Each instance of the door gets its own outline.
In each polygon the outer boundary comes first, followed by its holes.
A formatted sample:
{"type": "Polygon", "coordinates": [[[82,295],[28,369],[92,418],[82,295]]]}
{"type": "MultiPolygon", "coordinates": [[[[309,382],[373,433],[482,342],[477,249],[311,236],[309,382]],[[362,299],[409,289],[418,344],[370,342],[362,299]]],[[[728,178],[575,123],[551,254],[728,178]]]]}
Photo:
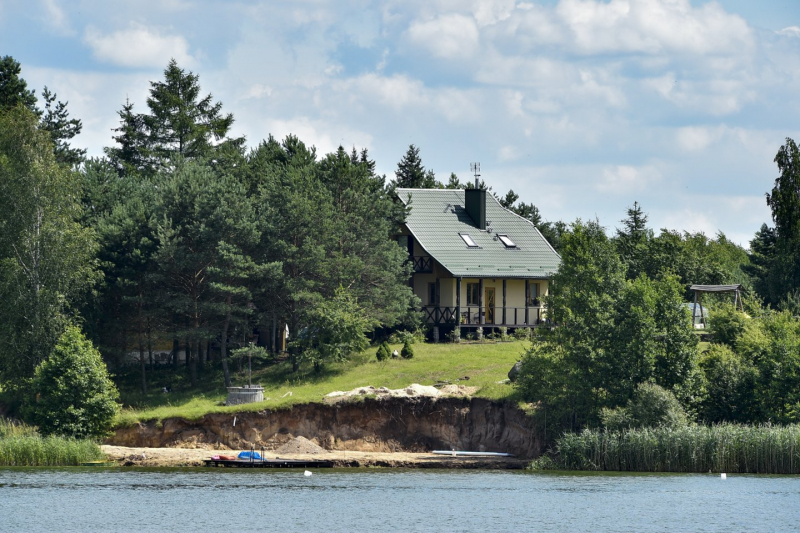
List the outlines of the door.
{"type": "Polygon", "coordinates": [[[485,287],[485,324],[495,324],[495,319],[494,315],[495,311],[495,287],[485,287]]]}

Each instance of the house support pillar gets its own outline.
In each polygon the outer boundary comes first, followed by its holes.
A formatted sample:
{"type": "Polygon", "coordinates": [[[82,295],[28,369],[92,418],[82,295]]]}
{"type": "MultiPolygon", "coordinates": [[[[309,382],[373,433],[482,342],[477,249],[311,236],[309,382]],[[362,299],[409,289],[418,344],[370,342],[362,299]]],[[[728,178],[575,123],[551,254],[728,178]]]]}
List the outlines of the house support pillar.
{"type": "Polygon", "coordinates": [[[529,280],[525,279],[524,281],[525,287],[524,295],[525,303],[525,326],[529,325],[529,309],[530,289],[530,285],[529,280]]]}
{"type": "Polygon", "coordinates": [[[502,309],[502,324],[505,326],[507,323],[506,318],[506,279],[503,279],[502,286],[502,299],[503,297],[502,304],[503,308],[502,309]]]}
{"type": "Polygon", "coordinates": [[[479,280],[479,311],[478,309],[480,319],[479,322],[482,327],[485,323],[484,297],[484,281],[482,277],[479,280]]]}
{"type": "Polygon", "coordinates": [[[461,294],[462,278],[457,276],[456,281],[456,323],[454,329],[454,342],[459,342],[461,335],[461,294]]]}
{"type": "Polygon", "coordinates": [[[433,340],[434,343],[438,343],[440,339],[440,333],[439,326],[433,326],[432,330],[433,340]]]}

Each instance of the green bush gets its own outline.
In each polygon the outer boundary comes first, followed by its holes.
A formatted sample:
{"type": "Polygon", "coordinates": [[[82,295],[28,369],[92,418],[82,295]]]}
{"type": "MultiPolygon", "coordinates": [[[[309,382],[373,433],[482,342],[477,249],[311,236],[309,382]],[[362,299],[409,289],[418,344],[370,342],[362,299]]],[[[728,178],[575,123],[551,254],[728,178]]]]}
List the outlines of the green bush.
{"type": "Polygon", "coordinates": [[[530,340],[531,336],[531,328],[516,328],[512,334],[513,337],[517,340],[530,340]]]}
{"type": "Polygon", "coordinates": [[[728,346],[735,347],[738,338],[744,330],[747,319],[746,315],[737,310],[731,303],[721,304],[710,311],[709,323],[710,328],[714,335],[714,341],[728,346]]]}
{"type": "Polygon", "coordinates": [[[380,344],[376,353],[376,357],[378,361],[383,361],[388,359],[391,357],[391,353],[389,349],[388,343],[384,342],[380,344]]]}
{"type": "Polygon", "coordinates": [[[614,409],[602,409],[601,418],[606,429],[610,431],[616,431],[629,428],[656,428],[660,427],[673,428],[684,426],[688,424],[688,417],[673,393],[655,384],[647,382],[638,385],[634,394],[625,407],[621,407],[614,409]]]}
{"type": "Polygon", "coordinates": [[[413,344],[418,342],[421,343],[425,341],[425,334],[421,329],[413,332],[411,331],[400,330],[393,333],[391,335],[388,342],[392,344],[404,344],[408,343],[413,344]]]}
{"type": "Polygon", "coordinates": [[[99,438],[106,435],[119,409],[117,389],[110,379],[105,365],[99,353],[77,327],[69,326],[61,336],[51,355],[37,367],[34,374],[32,396],[25,410],[28,419],[39,427],[39,431],[45,435],[55,434],[79,438],[99,438]]]}
{"type": "Polygon", "coordinates": [[[701,404],[699,414],[706,422],[745,422],[757,419],[755,396],[755,389],[758,377],[758,371],[755,366],[725,345],[721,344],[713,344],[700,358],[699,365],[703,373],[705,380],[706,395],[701,404]]]}
{"type": "Polygon", "coordinates": [[[410,359],[414,357],[414,351],[412,346],[410,342],[406,341],[403,346],[402,350],[401,351],[401,357],[405,359],[410,359]]]}

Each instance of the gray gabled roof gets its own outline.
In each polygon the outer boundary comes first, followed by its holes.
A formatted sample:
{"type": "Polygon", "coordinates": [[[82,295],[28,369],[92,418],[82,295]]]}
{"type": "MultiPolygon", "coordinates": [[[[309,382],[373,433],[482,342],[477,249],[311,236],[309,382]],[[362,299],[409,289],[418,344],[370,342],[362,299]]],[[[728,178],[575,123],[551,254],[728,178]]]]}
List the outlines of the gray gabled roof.
{"type": "Polygon", "coordinates": [[[396,189],[399,200],[412,207],[405,223],[410,232],[427,252],[455,277],[548,278],[559,268],[560,257],[532,223],[503,208],[491,193],[487,193],[486,210],[487,230],[480,230],[465,209],[465,191],[453,189],[396,189]],[[514,242],[516,248],[507,248],[496,235],[505,234],[514,242]],[[479,248],[469,248],[461,237],[463,233],[469,234],[479,248]]]}

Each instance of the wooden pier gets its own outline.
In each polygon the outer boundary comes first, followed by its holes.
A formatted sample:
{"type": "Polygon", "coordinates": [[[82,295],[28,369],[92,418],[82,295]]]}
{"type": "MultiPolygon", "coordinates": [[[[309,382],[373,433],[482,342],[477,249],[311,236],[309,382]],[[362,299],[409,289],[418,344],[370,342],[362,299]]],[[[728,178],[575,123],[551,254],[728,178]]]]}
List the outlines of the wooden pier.
{"type": "Polygon", "coordinates": [[[303,460],[295,459],[286,459],[277,458],[273,459],[208,459],[204,460],[205,466],[212,467],[251,468],[333,468],[334,462],[330,460],[316,459],[303,460]]]}

